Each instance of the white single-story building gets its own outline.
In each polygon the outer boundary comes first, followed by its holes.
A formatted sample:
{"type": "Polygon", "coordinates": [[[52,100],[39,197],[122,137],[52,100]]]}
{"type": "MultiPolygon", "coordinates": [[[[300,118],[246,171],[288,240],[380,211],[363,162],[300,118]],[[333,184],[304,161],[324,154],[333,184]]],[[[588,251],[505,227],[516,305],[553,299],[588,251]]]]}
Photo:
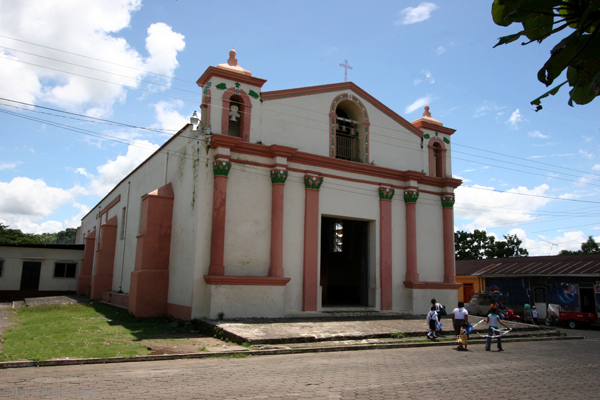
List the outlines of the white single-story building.
{"type": "Polygon", "coordinates": [[[167,314],[184,319],[201,318],[282,317],[286,315],[351,309],[378,312],[427,313],[432,296],[447,304],[456,304],[458,286],[455,281],[453,226],[454,189],[461,184],[451,173],[451,130],[432,117],[427,106],[422,117],[410,123],[352,82],[263,92],[265,81],[239,66],[233,49],[227,63],[208,68],[197,81],[203,95],[200,119],[196,112],[184,127],[122,181],[82,220],[79,240],[86,245],[77,292],[127,307],[134,315],[143,317],[167,314]]]}
{"type": "Polygon", "coordinates": [[[63,294],[75,294],[80,267],[84,252],[84,245],[76,244],[0,244],[0,301],[63,294]]]}

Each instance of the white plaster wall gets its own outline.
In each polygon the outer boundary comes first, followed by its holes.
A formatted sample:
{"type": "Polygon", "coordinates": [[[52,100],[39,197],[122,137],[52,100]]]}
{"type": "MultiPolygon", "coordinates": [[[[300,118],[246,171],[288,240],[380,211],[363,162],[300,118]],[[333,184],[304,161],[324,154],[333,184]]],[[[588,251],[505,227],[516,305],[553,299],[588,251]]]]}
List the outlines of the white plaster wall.
{"type": "Polygon", "coordinates": [[[292,278],[285,288],[285,312],[298,312],[302,310],[302,290],[304,253],[303,249],[304,245],[304,226],[305,204],[305,196],[304,175],[300,173],[290,172],[286,181],[284,199],[284,223],[283,246],[283,260],[284,276],[292,278]]]}
{"type": "Polygon", "coordinates": [[[329,93],[325,95],[302,96],[265,101],[260,107],[260,118],[258,122],[264,128],[255,132],[256,138],[251,136],[251,143],[259,139],[266,145],[278,144],[297,148],[301,151],[324,156],[329,156],[329,108],[332,101],[337,94],[329,93]]]}
{"type": "Polygon", "coordinates": [[[410,170],[421,172],[427,167],[423,160],[423,153],[427,154],[427,147],[421,148],[421,138],[383,113],[378,109],[366,103],[371,120],[369,145],[370,149],[370,154],[369,158],[371,162],[378,166],[400,170],[410,170]]]}
{"type": "Polygon", "coordinates": [[[280,318],[284,316],[284,287],[278,286],[262,286],[210,285],[210,300],[211,304],[209,318],[214,319],[219,318],[219,314],[223,312],[223,317],[227,319],[236,318],[253,318],[257,317],[266,318],[280,318]]]}
{"type": "Polygon", "coordinates": [[[192,307],[192,303],[194,282],[192,278],[194,274],[197,248],[197,240],[196,236],[198,212],[201,205],[197,199],[208,189],[204,183],[212,172],[212,165],[206,153],[206,144],[197,133],[190,130],[182,131],[183,140],[174,143],[173,148],[180,147],[171,156],[168,169],[168,181],[173,185],[174,196],[169,269],[169,303],[192,307]],[[193,138],[187,141],[185,137],[193,138]]]}
{"type": "Polygon", "coordinates": [[[423,281],[443,282],[444,267],[443,254],[443,219],[441,201],[439,196],[426,193],[421,193],[416,204],[417,222],[418,220],[417,233],[417,260],[419,279],[423,281]]]}
{"type": "Polygon", "coordinates": [[[402,190],[396,190],[392,203],[392,271],[393,283],[392,287],[393,295],[393,311],[410,312],[412,309],[412,295],[409,289],[405,288],[404,283],[406,272],[406,209],[402,190]]]}
{"type": "Polygon", "coordinates": [[[0,290],[20,290],[23,261],[41,262],[39,289],[41,291],[75,291],[77,284],[77,277],[79,276],[83,254],[83,250],[52,249],[48,248],[8,247],[0,246],[0,258],[4,260],[4,266],[2,275],[0,278],[0,290]],[[54,267],[56,261],[72,261],[77,263],[77,269],[75,278],[54,278],[54,267]]]}

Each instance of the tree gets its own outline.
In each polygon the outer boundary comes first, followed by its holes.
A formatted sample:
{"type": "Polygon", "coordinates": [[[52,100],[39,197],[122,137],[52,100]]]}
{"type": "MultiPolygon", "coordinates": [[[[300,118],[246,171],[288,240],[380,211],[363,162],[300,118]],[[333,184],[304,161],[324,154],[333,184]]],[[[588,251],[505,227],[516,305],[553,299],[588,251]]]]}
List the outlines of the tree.
{"type": "Polygon", "coordinates": [[[512,257],[525,257],[529,256],[528,250],[521,248],[522,240],[520,240],[516,234],[514,235],[503,235],[505,241],[496,242],[496,247],[493,258],[512,257]]]}
{"type": "Polygon", "coordinates": [[[74,244],[76,239],[76,229],[72,228],[67,228],[66,230],[51,234],[50,233],[36,234],[32,234],[24,233],[17,229],[9,229],[9,226],[0,223],[0,244],[74,244]]]}
{"type": "Polygon", "coordinates": [[[571,88],[568,104],[573,107],[573,103],[582,105],[593,101],[600,93],[600,22],[600,1],[596,0],[495,0],[492,6],[493,21],[499,26],[508,26],[514,23],[521,23],[523,28],[520,32],[499,38],[499,42],[494,47],[513,42],[524,36],[529,40],[521,44],[526,45],[536,41],[540,43],[551,36],[560,33],[568,33],[551,51],[551,55],[538,73],[538,80],[548,86],[566,70],[566,80],[554,87],[531,102],[536,107],[536,111],[542,110],[541,99],[551,95],[555,95],[566,82],[571,88]]]}
{"type": "Polygon", "coordinates": [[[600,244],[596,242],[594,238],[590,234],[587,241],[581,244],[581,250],[577,251],[562,250],[558,255],[566,255],[589,254],[600,254],[600,244]]]}
{"type": "Polygon", "coordinates": [[[478,259],[529,256],[528,250],[521,248],[522,241],[515,235],[504,235],[504,241],[496,241],[495,236],[488,236],[485,230],[476,230],[472,233],[461,231],[455,232],[455,260],[461,260],[478,259]]]}

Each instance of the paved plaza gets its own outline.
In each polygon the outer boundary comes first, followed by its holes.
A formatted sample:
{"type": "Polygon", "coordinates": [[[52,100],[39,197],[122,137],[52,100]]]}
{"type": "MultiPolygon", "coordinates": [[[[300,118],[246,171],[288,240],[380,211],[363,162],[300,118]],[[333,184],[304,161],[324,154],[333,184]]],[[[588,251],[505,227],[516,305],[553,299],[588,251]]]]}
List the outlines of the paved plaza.
{"type": "Polygon", "coordinates": [[[468,352],[459,352],[450,347],[415,348],[265,356],[164,361],[9,369],[0,370],[0,398],[147,399],[409,399],[467,399],[492,397],[499,399],[586,399],[597,398],[600,391],[598,372],[600,368],[600,338],[594,336],[583,340],[506,343],[504,352],[484,351],[483,345],[471,345],[468,352]]]}

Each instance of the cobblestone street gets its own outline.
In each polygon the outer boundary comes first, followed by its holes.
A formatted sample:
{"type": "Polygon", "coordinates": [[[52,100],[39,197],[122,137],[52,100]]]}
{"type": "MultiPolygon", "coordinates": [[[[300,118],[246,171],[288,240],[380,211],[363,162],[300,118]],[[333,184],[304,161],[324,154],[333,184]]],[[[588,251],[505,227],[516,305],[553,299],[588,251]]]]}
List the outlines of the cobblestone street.
{"type": "Polygon", "coordinates": [[[516,343],[505,343],[505,352],[484,351],[483,345],[470,346],[468,352],[458,352],[450,347],[355,351],[233,358],[217,358],[190,360],[31,368],[0,370],[0,398],[163,399],[386,399],[458,399],[487,397],[492,392],[497,399],[549,399],[556,398],[585,399],[596,398],[600,388],[597,372],[600,367],[600,347],[597,339],[516,343]]]}

